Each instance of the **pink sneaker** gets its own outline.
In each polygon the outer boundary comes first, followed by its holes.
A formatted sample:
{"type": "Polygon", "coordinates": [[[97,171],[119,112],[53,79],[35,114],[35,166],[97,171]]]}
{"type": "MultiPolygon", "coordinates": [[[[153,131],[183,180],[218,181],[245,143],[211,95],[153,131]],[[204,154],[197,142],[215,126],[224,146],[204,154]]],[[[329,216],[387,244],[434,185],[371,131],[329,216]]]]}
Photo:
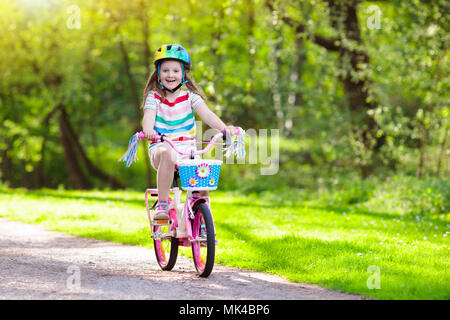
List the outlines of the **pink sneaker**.
{"type": "Polygon", "coordinates": [[[158,201],[158,202],[155,207],[155,213],[153,219],[156,220],[169,220],[169,212],[168,214],[169,207],[167,202],[165,201],[158,201]]]}

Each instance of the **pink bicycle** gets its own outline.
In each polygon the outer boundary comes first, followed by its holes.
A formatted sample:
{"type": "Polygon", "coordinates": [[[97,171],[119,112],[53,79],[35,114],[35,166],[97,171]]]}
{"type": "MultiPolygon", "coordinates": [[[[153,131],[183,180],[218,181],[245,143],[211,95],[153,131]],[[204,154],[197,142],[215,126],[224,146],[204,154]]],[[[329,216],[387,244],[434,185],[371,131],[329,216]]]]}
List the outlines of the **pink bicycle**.
{"type": "MultiPolygon", "coordinates": [[[[153,220],[151,211],[156,207],[157,199],[150,208],[148,195],[158,198],[158,189],[145,189],[145,202],[157,261],[162,270],[172,270],[176,263],[179,246],[191,246],[194,263],[197,273],[202,277],[208,277],[212,271],[215,257],[216,235],[209,197],[200,196],[200,190],[217,190],[222,160],[202,159],[195,159],[194,156],[207,153],[221,136],[224,141],[228,141],[224,131],[215,135],[204,149],[187,153],[178,150],[172,141],[163,135],[156,135],[152,143],[165,142],[178,153],[190,157],[186,159],[178,160],[175,167],[173,186],[170,190],[169,202],[169,220],[153,220]],[[179,187],[178,178],[181,183],[181,188],[187,191],[185,202],[181,202],[182,192],[179,187]]],[[[233,153],[239,157],[245,157],[244,132],[241,128],[236,128],[240,134],[232,137],[231,141],[224,150],[227,156],[233,153]]],[[[127,168],[136,158],[136,151],[138,142],[145,138],[144,132],[139,132],[130,139],[129,149],[121,159],[127,163],[127,168]]]]}

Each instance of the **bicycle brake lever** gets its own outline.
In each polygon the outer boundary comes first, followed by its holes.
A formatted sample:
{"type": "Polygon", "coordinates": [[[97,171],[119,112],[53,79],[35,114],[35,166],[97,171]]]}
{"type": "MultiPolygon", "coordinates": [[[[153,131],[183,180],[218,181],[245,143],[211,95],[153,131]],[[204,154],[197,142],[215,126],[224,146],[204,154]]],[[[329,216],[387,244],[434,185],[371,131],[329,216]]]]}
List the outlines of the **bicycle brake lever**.
{"type": "Polygon", "coordinates": [[[224,131],[221,131],[223,136],[222,137],[223,141],[224,141],[226,146],[229,146],[230,144],[230,138],[226,131],[227,130],[222,130],[224,131]]]}

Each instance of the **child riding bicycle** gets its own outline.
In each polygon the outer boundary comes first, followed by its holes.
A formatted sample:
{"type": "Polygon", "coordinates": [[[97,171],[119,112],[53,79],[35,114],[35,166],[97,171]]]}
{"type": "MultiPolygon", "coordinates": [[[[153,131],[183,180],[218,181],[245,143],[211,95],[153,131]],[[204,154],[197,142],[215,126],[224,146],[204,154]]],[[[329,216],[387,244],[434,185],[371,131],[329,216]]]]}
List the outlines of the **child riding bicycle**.
{"type": "MultiPolygon", "coordinates": [[[[191,59],[187,50],[178,44],[163,45],[155,52],[154,59],[155,70],[149,77],[144,90],[144,104],[143,131],[147,139],[153,140],[155,133],[163,134],[177,144],[177,148],[187,152],[196,149],[196,125],[194,111],[209,126],[220,131],[226,131],[230,136],[237,133],[234,126],[226,126],[218,116],[208,108],[200,92],[188,74],[191,68],[191,59]]],[[[182,156],[178,154],[164,142],[149,144],[149,154],[152,165],[157,172],[158,202],[155,209],[154,220],[169,220],[169,206],[168,202],[170,187],[173,180],[175,164],[182,156]]],[[[207,196],[207,191],[203,191],[202,196],[207,196]]]]}

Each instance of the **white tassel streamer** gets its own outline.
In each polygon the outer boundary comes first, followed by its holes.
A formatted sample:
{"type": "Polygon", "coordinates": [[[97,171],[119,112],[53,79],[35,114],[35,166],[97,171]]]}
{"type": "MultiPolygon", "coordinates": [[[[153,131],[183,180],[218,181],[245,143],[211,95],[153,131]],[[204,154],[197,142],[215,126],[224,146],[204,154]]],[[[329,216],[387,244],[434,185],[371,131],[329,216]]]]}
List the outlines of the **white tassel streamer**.
{"type": "Polygon", "coordinates": [[[131,137],[129,141],[129,145],[128,149],[125,153],[119,160],[125,162],[127,168],[134,162],[138,161],[137,154],[137,149],[139,142],[139,133],[136,133],[131,137]]]}
{"type": "Polygon", "coordinates": [[[243,129],[239,128],[239,132],[237,135],[233,135],[231,138],[231,142],[230,146],[224,149],[226,152],[225,154],[227,158],[231,155],[235,155],[237,159],[244,159],[245,157],[245,132],[243,129]]]}

